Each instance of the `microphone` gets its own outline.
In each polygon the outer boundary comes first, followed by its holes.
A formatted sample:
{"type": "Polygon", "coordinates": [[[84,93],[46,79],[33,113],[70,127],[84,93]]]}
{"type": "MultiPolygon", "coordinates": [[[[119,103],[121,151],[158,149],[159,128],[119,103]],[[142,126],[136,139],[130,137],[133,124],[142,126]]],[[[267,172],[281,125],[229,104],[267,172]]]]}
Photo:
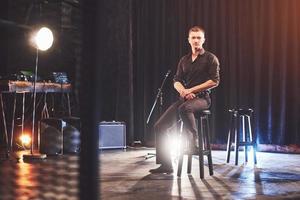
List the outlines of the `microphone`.
{"type": "Polygon", "coordinates": [[[168,70],[165,76],[166,77],[168,77],[171,72],[171,70],[168,70]]]}

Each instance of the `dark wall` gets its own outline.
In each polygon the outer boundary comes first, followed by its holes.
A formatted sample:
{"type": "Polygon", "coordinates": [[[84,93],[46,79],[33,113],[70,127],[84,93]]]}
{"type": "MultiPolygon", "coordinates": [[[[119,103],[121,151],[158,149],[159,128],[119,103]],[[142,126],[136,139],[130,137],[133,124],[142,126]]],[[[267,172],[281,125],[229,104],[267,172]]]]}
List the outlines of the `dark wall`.
{"type": "MultiPolygon", "coordinates": [[[[0,44],[1,42],[0,49],[0,76],[3,76],[3,74],[6,74],[7,58],[8,54],[7,50],[8,44],[7,38],[8,36],[8,32],[4,27],[4,25],[0,25],[1,32],[0,33],[0,44]]],[[[6,0],[2,2],[2,6],[0,8],[0,19],[5,20],[8,18],[8,0],[6,0]]]]}

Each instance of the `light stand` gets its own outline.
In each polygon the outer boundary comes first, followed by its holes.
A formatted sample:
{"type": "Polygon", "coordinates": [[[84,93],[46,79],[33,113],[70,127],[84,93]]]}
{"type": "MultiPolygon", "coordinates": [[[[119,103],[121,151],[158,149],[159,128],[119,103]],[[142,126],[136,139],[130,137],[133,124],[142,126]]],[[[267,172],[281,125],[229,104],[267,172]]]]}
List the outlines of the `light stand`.
{"type": "Polygon", "coordinates": [[[35,124],[36,104],[36,90],[37,74],[38,68],[39,54],[39,50],[43,50],[44,51],[48,49],[52,46],[53,42],[53,36],[51,30],[45,27],[42,27],[38,32],[35,39],[36,47],[36,55],[35,68],[35,72],[33,86],[33,103],[32,122],[31,142],[31,145],[30,154],[25,154],[23,155],[23,159],[44,159],[47,157],[46,154],[42,154],[34,152],[34,146],[35,128],[35,124]]]}
{"type": "Polygon", "coordinates": [[[46,154],[42,154],[34,152],[33,153],[34,146],[35,128],[35,122],[36,104],[36,86],[37,78],[38,62],[39,50],[40,49],[36,48],[36,55],[35,70],[33,86],[33,105],[32,120],[32,124],[31,139],[31,143],[30,154],[25,154],[23,155],[23,159],[44,159],[47,157],[46,154]]]}

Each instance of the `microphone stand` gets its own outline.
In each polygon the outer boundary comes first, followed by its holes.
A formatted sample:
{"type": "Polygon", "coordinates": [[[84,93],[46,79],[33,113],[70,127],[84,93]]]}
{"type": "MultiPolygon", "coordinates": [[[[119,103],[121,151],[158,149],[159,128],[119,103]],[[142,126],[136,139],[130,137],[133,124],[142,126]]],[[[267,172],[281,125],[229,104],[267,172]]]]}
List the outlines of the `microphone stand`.
{"type": "Polygon", "coordinates": [[[165,76],[159,89],[152,107],[147,119],[147,125],[149,122],[153,112],[158,100],[160,100],[160,113],[161,115],[163,102],[162,90],[164,86],[165,82],[171,71],[172,70],[168,70],[168,71],[165,76]]]}
{"type": "MultiPolygon", "coordinates": [[[[171,71],[172,70],[168,70],[168,72],[166,73],[164,78],[159,89],[154,102],[153,104],[150,112],[147,119],[147,124],[149,124],[149,122],[155,107],[156,107],[157,102],[159,99],[159,112],[160,116],[162,114],[163,98],[163,93],[162,91],[166,81],[171,71]]],[[[145,156],[145,159],[148,159],[153,157],[156,156],[156,153],[147,153],[147,156],[145,156]]]]}

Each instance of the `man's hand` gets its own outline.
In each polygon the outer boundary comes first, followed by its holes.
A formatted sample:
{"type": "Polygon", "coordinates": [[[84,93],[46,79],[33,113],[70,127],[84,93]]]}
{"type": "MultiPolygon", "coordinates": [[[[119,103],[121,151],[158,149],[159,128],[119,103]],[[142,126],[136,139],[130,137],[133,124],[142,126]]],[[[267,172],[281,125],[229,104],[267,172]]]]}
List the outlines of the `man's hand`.
{"type": "Polygon", "coordinates": [[[191,93],[187,94],[184,98],[184,99],[189,100],[193,99],[197,96],[193,93],[191,93]]]}
{"type": "Polygon", "coordinates": [[[189,89],[184,89],[180,90],[180,95],[183,99],[184,98],[189,94],[191,93],[189,89]]]}
{"type": "Polygon", "coordinates": [[[180,96],[186,100],[188,100],[192,99],[196,97],[197,96],[193,93],[192,92],[190,89],[182,89],[180,92],[180,96]]]}

